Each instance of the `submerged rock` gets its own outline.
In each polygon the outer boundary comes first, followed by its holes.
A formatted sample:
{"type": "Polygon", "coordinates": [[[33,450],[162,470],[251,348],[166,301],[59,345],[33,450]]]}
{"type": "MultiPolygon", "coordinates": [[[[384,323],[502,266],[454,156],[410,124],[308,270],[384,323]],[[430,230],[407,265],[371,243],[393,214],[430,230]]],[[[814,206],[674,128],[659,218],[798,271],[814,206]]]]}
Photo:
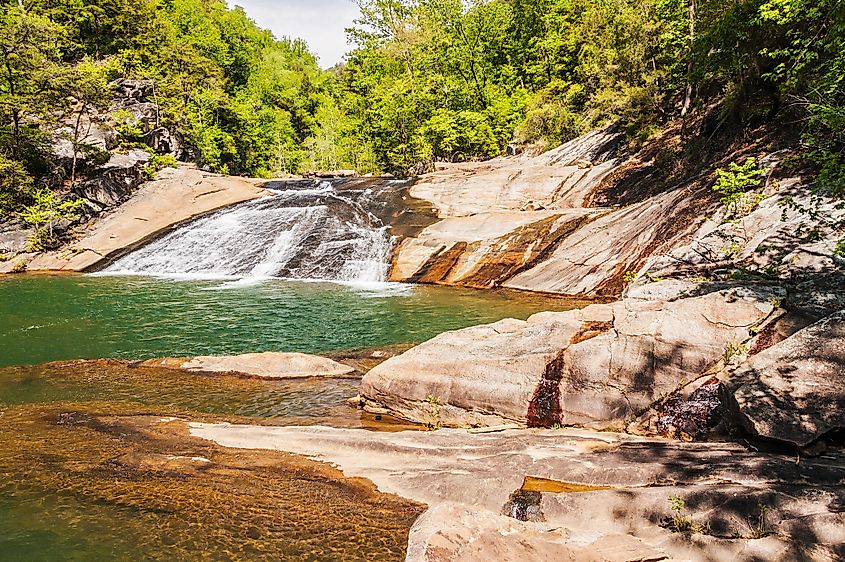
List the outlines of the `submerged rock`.
{"type": "Polygon", "coordinates": [[[751,330],[763,324],[776,309],[773,303],[780,290],[766,287],[711,287],[668,281],[633,290],[626,299],[610,304],[592,305],[582,310],[537,314],[526,321],[510,320],[443,334],[371,370],[362,380],[362,397],[396,413],[399,417],[433,425],[494,425],[509,421],[542,427],[558,425],[606,425],[625,421],[663,396],[696,379],[725,356],[726,350],[739,347],[751,338],[751,330]]]}
{"type": "Polygon", "coordinates": [[[481,435],[459,430],[387,433],[325,428],[264,427],[193,423],[192,434],[228,447],[261,448],[305,455],[337,466],[346,476],[368,478],[382,491],[426,503],[430,509],[418,519],[409,536],[408,561],[520,560],[721,560],[754,561],[836,560],[845,554],[845,521],[838,515],[845,500],[843,458],[812,460],[751,452],[731,442],[694,444],[578,430],[520,430],[481,435]],[[684,536],[661,523],[675,515],[669,497],[678,497],[683,505],[679,515],[699,530],[684,536]],[[529,508],[507,511],[531,520],[525,522],[502,514],[511,504],[515,489],[532,491],[529,508]],[[542,479],[543,486],[526,485],[542,479]]]}
{"type": "Polygon", "coordinates": [[[276,379],[319,377],[342,377],[356,372],[354,368],[323,357],[298,353],[282,353],[268,352],[228,356],[202,356],[191,358],[175,358],[155,359],[142,362],[136,365],[142,367],[158,367],[178,369],[200,373],[233,374],[259,378],[276,379]]]}
{"type": "Polygon", "coordinates": [[[831,431],[845,428],[845,312],[837,312],[750,358],[747,364],[729,380],[729,399],[732,410],[738,421],[751,434],[784,442],[801,447],[808,445],[831,431]]]}

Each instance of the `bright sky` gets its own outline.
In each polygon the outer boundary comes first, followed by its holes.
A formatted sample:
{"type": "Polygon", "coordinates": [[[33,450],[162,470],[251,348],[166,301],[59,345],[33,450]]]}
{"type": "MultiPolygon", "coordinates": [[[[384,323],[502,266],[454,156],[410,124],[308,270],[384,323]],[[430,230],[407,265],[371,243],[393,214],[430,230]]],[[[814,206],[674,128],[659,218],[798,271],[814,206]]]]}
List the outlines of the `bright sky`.
{"type": "Polygon", "coordinates": [[[304,39],[312,52],[318,55],[321,68],[328,68],[341,61],[348,48],[346,41],[345,28],[350,27],[359,12],[356,4],[351,0],[228,0],[230,5],[239,5],[261,27],[269,29],[279,38],[284,36],[304,39]]]}

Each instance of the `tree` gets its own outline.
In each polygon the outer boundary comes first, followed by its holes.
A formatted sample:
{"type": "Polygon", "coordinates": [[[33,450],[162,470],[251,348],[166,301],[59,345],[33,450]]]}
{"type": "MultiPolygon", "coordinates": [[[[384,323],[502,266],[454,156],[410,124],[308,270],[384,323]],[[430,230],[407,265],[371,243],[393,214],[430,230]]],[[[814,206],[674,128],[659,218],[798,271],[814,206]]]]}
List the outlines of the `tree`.
{"type": "Polygon", "coordinates": [[[64,38],[64,29],[43,16],[27,12],[16,6],[0,8],[0,143],[14,160],[32,161],[33,155],[41,151],[45,138],[41,127],[53,120],[52,112],[61,97],[55,85],[55,77],[60,73],[61,49],[64,38]]]}
{"type": "Polygon", "coordinates": [[[59,221],[73,222],[79,219],[79,211],[84,203],[83,199],[61,201],[53,191],[47,188],[42,188],[34,192],[34,203],[23,210],[20,215],[24,221],[35,226],[36,232],[29,242],[29,250],[34,251],[41,251],[57,247],[60,242],[55,233],[55,227],[59,221]]]}

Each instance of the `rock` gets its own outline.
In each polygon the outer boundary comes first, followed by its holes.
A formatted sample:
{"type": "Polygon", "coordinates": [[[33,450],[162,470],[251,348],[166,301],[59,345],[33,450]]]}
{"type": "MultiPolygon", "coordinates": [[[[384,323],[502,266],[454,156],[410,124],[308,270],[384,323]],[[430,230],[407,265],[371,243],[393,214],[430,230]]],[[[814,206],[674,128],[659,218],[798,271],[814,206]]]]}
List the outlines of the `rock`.
{"type": "Polygon", "coordinates": [[[149,100],[154,100],[155,94],[155,83],[150,80],[119,79],[111,85],[114,96],[113,104],[110,110],[113,115],[117,114],[120,122],[140,129],[142,133],[147,134],[160,126],[159,106],[149,100]]]}
{"type": "Polygon", "coordinates": [[[110,86],[117,99],[125,101],[146,101],[154,95],[155,86],[153,80],[143,80],[122,78],[114,81],[110,86]]]}
{"type": "Polygon", "coordinates": [[[632,291],[628,298],[612,304],[593,305],[581,310],[538,314],[525,321],[511,320],[445,333],[375,367],[362,379],[361,394],[373,404],[391,410],[399,417],[431,425],[482,426],[512,422],[545,427],[556,425],[604,425],[621,422],[695,378],[722,359],[729,345],[738,346],[750,339],[750,329],[760,325],[776,310],[771,302],[779,290],[763,287],[700,287],[689,283],[666,281],[632,291]]]}
{"type": "Polygon", "coordinates": [[[546,253],[564,237],[592,218],[594,212],[584,209],[562,211],[510,212],[494,212],[465,217],[448,218],[428,227],[415,237],[404,240],[395,252],[390,277],[393,281],[417,282],[463,286],[477,288],[490,288],[511,277],[546,253]]]}
{"type": "Polygon", "coordinates": [[[257,353],[234,356],[202,356],[191,358],[175,358],[155,359],[142,362],[135,366],[142,367],[153,367],[178,369],[197,373],[234,374],[267,379],[280,379],[322,377],[343,377],[354,373],[355,369],[326,358],[298,353],[269,353],[257,353]]]}
{"type": "Polygon", "coordinates": [[[592,132],[536,157],[527,156],[500,158],[487,161],[456,164],[438,164],[439,171],[420,177],[411,192],[412,196],[433,202],[442,218],[468,216],[481,213],[518,210],[530,202],[548,209],[584,208],[585,197],[622,161],[616,156],[622,136],[611,128],[592,132]],[[596,164],[590,169],[581,169],[578,163],[582,159],[596,164]]]}
{"type": "Polygon", "coordinates": [[[34,234],[34,230],[20,220],[10,220],[5,222],[0,223],[0,254],[13,255],[25,251],[29,237],[34,234]]]}
{"type": "Polygon", "coordinates": [[[707,213],[712,217],[703,223],[688,241],[655,258],[648,268],[653,276],[664,276],[688,273],[696,274],[714,269],[712,265],[727,261],[753,271],[777,272],[782,276],[803,276],[827,272],[836,269],[834,249],[842,234],[833,226],[845,219],[845,209],[840,208],[836,200],[818,196],[799,177],[789,177],[778,182],[776,191],[770,193],[748,214],[736,220],[725,221],[723,210],[715,209],[707,213]]]}
{"type": "Polygon", "coordinates": [[[158,154],[170,155],[179,160],[186,160],[189,155],[184,138],[178,131],[173,131],[165,127],[158,127],[146,135],[146,143],[158,154]]]}
{"type": "Polygon", "coordinates": [[[685,441],[698,441],[706,439],[709,433],[721,423],[724,413],[722,398],[723,388],[722,382],[717,377],[705,378],[704,382],[694,383],[672,393],[653,407],[627,428],[628,433],[649,436],[658,436],[685,441]]]}
{"type": "Polygon", "coordinates": [[[428,510],[416,521],[410,532],[406,562],[461,562],[469,560],[509,561],[548,560],[610,561],[631,562],[649,560],[670,560],[664,550],[647,544],[641,540],[626,534],[564,529],[555,525],[528,523],[489,512],[471,510],[458,504],[443,504],[428,510]]]}
{"type": "Polygon", "coordinates": [[[752,435],[778,440],[799,447],[805,447],[832,431],[845,428],[845,312],[837,312],[750,358],[746,365],[732,376],[728,382],[728,401],[737,420],[752,435]]]}
{"type": "Polygon", "coordinates": [[[119,205],[128,199],[132,193],[145,181],[144,168],[150,160],[150,155],[142,150],[134,149],[127,154],[114,154],[106,164],[94,172],[94,177],[82,183],[74,189],[75,193],[104,207],[111,207],[119,205]]]}
{"type": "Polygon", "coordinates": [[[356,171],[351,169],[344,170],[337,170],[322,172],[318,172],[315,177],[322,178],[351,178],[357,175],[356,171]]]}
{"type": "Polygon", "coordinates": [[[838,560],[845,552],[842,541],[821,541],[821,537],[841,538],[845,525],[838,512],[845,501],[845,468],[840,454],[834,461],[806,459],[751,452],[734,443],[683,443],[577,430],[515,430],[477,436],[461,430],[388,433],[318,427],[267,427],[191,423],[191,434],[227,447],[262,448],[303,455],[335,465],[348,477],[369,478],[383,493],[391,493],[429,505],[429,510],[417,520],[409,536],[408,559],[433,561],[494,560],[719,560],[754,561],[838,560]],[[701,526],[709,522],[713,536],[698,533],[688,536],[673,532],[662,522],[673,515],[668,499],[675,495],[685,502],[683,515],[701,526]],[[501,515],[518,490],[530,490],[535,522],[526,522],[501,515]],[[775,534],[762,538],[752,538],[761,518],[758,505],[765,505],[764,528],[775,534]]]}
{"type": "Polygon", "coordinates": [[[688,235],[701,209],[701,198],[691,196],[686,190],[674,190],[624,208],[608,212],[585,224],[564,238],[539,262],[503,283],[506,288],[563,294],[580,297],[591,296],[619,296],[625,287],[625,275],[632,271],[636,272],[654,254],[670,248],[688,235]]]}
{"type": "MultiPolygon", "coordinates": [[[[104,116],[92,112],[81,116],[79,126],[79,142],[88,146],[87,150],[81,150],[76,154],[77,160],[77,171],[94,166],[103,161],[96,162],[98,158],[108,158],[108,151],[117,147],[118,134],[104,116]],[[93,155],[91,148],[95,149],[93,155]]],[[[76,117],[72,117],[65,120],[62,127],[56,130],[51,147],[51,152],[55,161],[65,168],[66,175],[70,175],[74,156],[73,139],[76,126],[76,117]]]]}
{"type": "Polygon", "coordinates": [[[183,222],[233,204],[265,196],[269,193],[257,186],[263,181],[204,173],[194,168],[185,166],[180,168],[161,171],[156,181],[146,183],[133,193],[128,201],[112,212],[89,224],[79,240],[73,242],[71,247],[41,255],[33,259],[30,265],[30,271],[84,271],[106,263],[111,259],[133,249],[183,222]]]}

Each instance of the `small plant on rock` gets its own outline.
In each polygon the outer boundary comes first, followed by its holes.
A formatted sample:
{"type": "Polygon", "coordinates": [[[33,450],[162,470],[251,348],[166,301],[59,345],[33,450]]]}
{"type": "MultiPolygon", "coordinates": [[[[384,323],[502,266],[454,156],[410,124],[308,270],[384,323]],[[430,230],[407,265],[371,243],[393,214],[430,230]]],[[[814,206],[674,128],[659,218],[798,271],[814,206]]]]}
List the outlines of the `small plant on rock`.
{"type": "Polygon", "coordinates": [[[686,514],[686,508],[684,499],[679,496],[670,496],[668,499],[673,514],[669,526],[673,531],[687,535],[695,533],[704,534],[710,534],[712,531],[709,523],[701,524],[694,521],[686,514]]]}
{"type": "Polygon", "coordinates": [[[426,399],[426,401],[429,406],[429,414],[430,420],[426,425],[427,429],[435,431],[442,428],[441,413],[441,400],[433,395],[429,395],[426,399]]]}
{"type": "Polygon", "coordinates": [[[165,168],[171,167],[175,167],[179,164],[176,158],[171,155],[164,155],[154,154],[151,158],[150,162],[144,167],[143,172],[145,178],[149,181],[154,180],[156,173],[165,168]]]}
{"type": "Polygon", "coordinates": [[[764,198],[763,194],[748,193],[749,190],[759,187],[762,183],[762,176],[765,172],[759,168],[754,158],[749,158],[742,164],[730,163],[728,171],[717,169],[717,181],[712,189],[721,196],[720,200],[727,208],[726,218],[740,218],[752,212],[764,198]]]}
{"type": "Polygon", "coordinates": [[[774,533],[774,529],[768,521],[768,513],[769,509],[768,506],[762,503],[757,503],[757,518],[752,527],[751,533],[749,538],[756,539],[763,538],[774,533]]]}
{"type": "Polygon", "coordinates": [[[838,241],[833,252],[835,256],[840,258],[845,259],[845,239],[841,239],[843,240],[838,241]]]}
{"type": "Polygon", "coordinates": [[[629,285],[633,283],[637,280],[638,275],[637,271],[632,270],[627,272],[626,272],[624,276],[623,277],[623,281],[624,283],[629,285]]]}
{"type": "Polygon", "coordinates": [[[733,341],[727,345],[724,354],[724,363],[729,364],[734,358],[741,357],[747,354],[749,350],[747,345],[733,341]]]}
{"type": "Polygon", "coordinates": [[[14,274],[25,273],[28,267],[28,260],[21,260],[14,265],[10,271],[10,273],[14,274]]]}

